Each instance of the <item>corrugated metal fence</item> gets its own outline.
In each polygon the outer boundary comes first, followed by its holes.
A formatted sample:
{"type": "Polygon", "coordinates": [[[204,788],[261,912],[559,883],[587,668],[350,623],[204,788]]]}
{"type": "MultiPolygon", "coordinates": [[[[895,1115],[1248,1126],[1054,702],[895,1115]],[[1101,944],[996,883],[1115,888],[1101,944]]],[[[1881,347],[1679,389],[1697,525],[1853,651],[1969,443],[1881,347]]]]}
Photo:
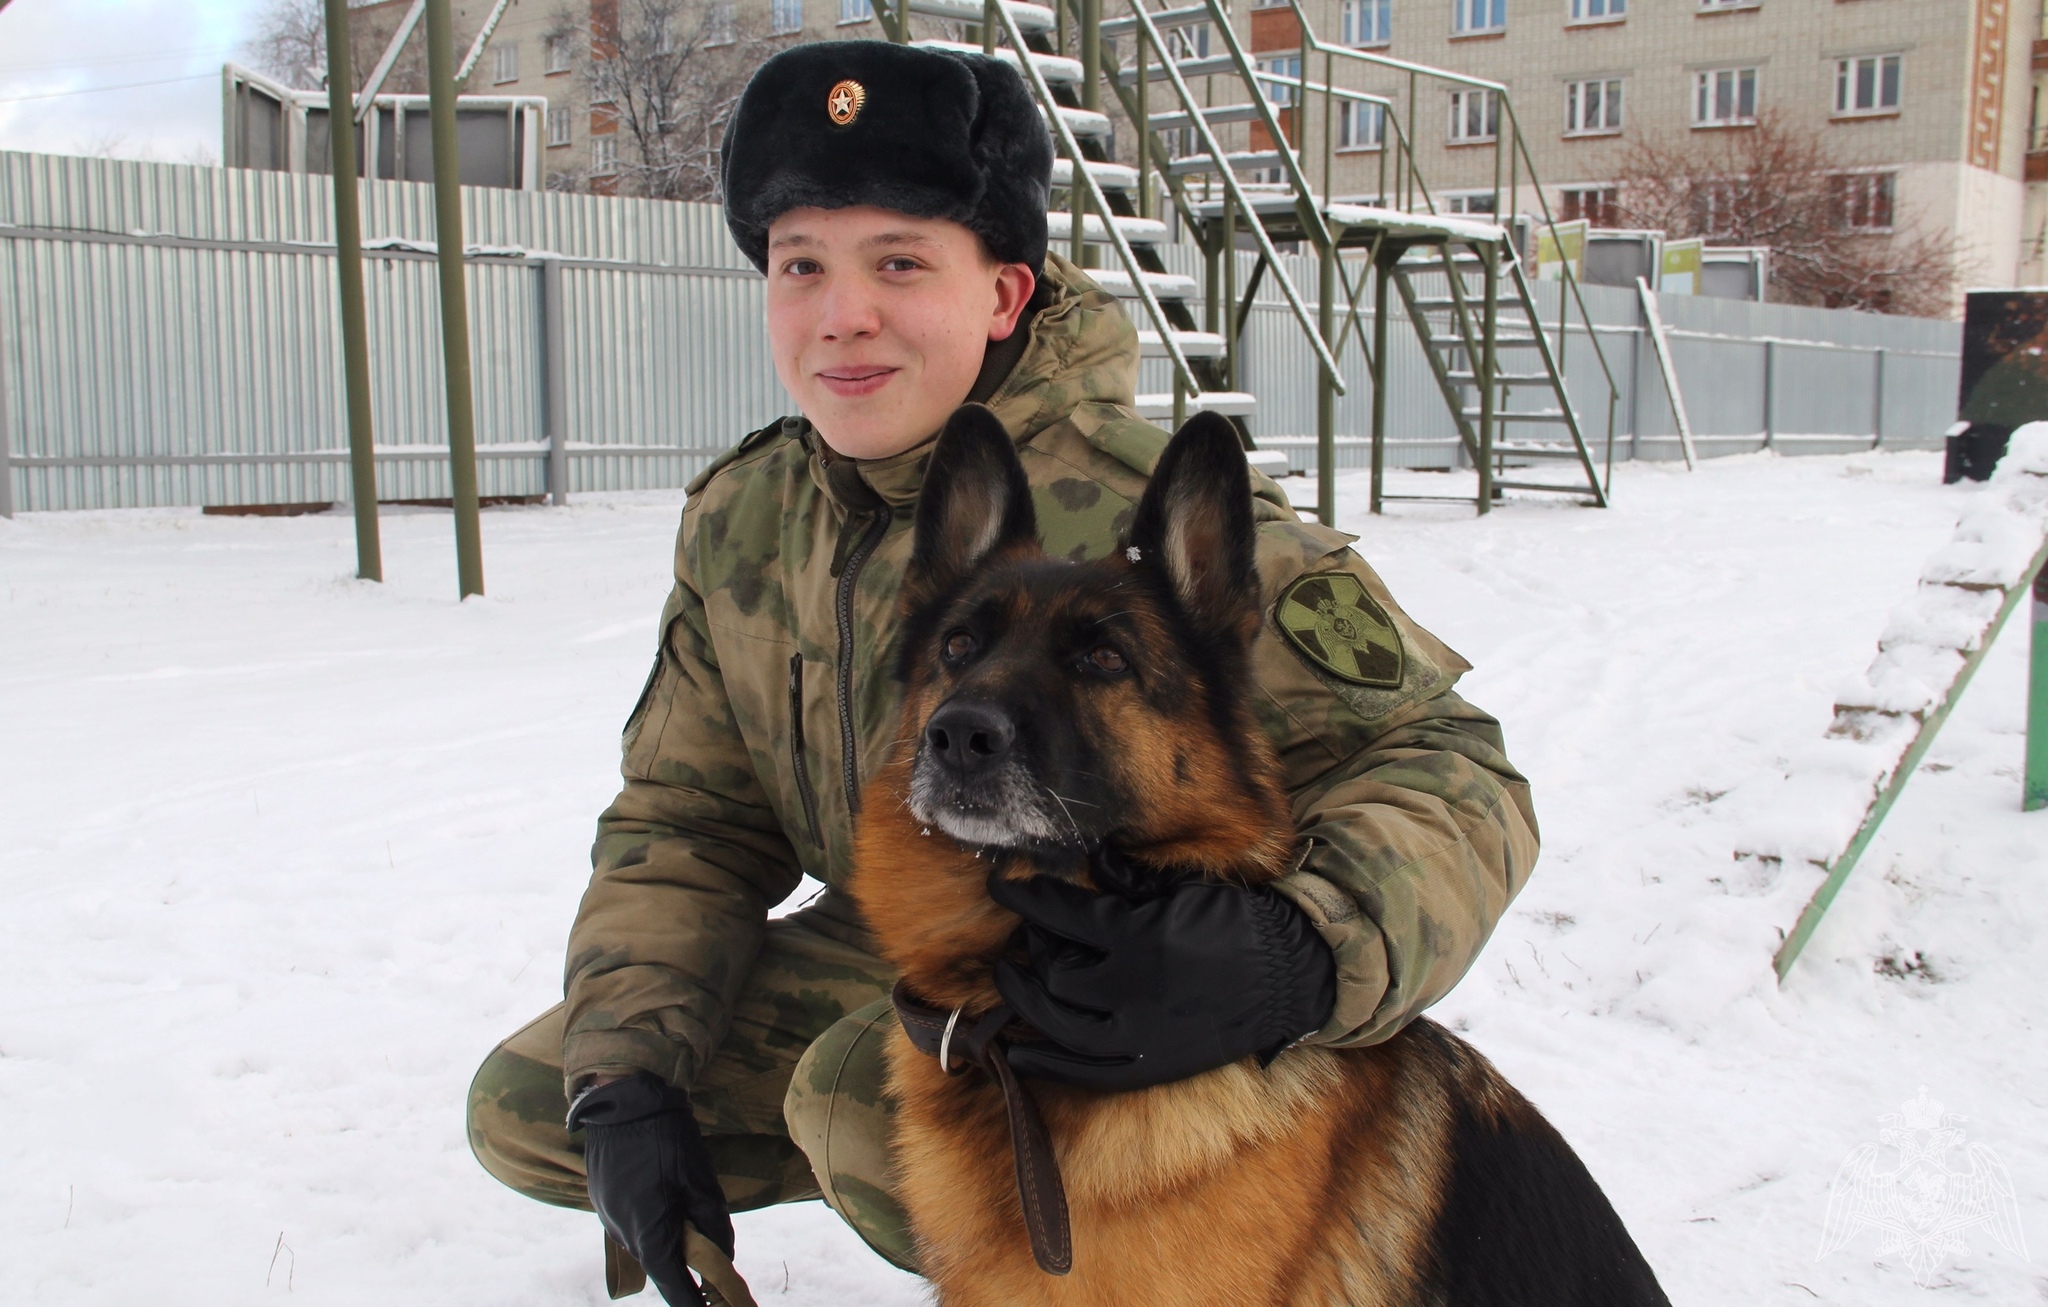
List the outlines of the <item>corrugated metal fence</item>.
{"type": "MultiPolygon", "coordinates": [[[[328,181],[315,176],[0,152],[0,510],[336,501],[349,493],[328,181]]],[[[774,376],[761,323],[762,283],[731,243],[714,206],[472,188],[464,191],[481,491],[487,495],[541,494],[558,441],[570,491],[678,486],[731,442],[791,408],[774,376]],[[552,287],[564,328],[562,357],[548,359],[542,327],[552,287]],[[548,430],[549,408],[564,413],[562,432],[548,430]]],[[[1955,325],[1672,296],[1662,301],[1696,432],[1707,451],[1933,443],[1952,414],[1960,330],[1955,325]]],[[[381,498],[442,498],[448,493],[429,186],[379,180],[363,184],[373,400],[381,498]]],[[[1278,296],[1268,291],[1251,317],[1245,378],[1262,403],[1253,430],[1307,466],[1314,407],[1310,355],[1278,296]]],[[[1632,294],[1594,287],[1586,292],[1623,392],[1616,458],[1672,454],[1671,420],[1632,294]]],[[[1456,457],[1450,423],[1411,333],[1397,329],[1390,402],[1399,463],[1440,466],[1456,457]]],[[[1589,349],[1571,355],[1571,382],[1596,438],[1605,437],[1605,396],[1589,349]]],[[[1361,465],[1369,397],[1359,381],[1339,404],[1340,463],[1361,465]]],[[[1314,287],[1312,259],[1289,258],[1299,286],[1314,287]]],[[[1162,367],[1150,363],[1140,390],[1168,388],[1162,367]]],[[[1350,376],[1365,376],[1355,344],[1343,360],[1350,376]]],[[[1169,256],[1198,272],[1198,255],[1178,247],[1169,256]]]]}

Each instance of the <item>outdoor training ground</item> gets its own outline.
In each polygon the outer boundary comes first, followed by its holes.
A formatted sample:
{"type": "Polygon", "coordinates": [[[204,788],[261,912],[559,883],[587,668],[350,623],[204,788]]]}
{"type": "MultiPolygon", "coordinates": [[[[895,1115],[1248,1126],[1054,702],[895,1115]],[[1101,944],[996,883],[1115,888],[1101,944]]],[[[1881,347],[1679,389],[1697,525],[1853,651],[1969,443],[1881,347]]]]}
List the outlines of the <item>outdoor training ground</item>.
{"type": "MultiPolygon", "coordinates": [[[[593,820],[615,790],[617,733],[649,665],[681,494],[661,491],[485,514],[488,598],[458,605],[449,515],[396,509],[383,519],[388,585],[355,582],[349,516],[231,520],[172,510],[23,515],[0,532],[0,1303],[409,1306],[603,1303],[597,1223],[506,1192],[470,1158],[461,1124],[466,1083],[491,1044],[558,998],[564,937],[586,879],[593,820]]],[[[2020,816],[2026,626],[2015,620],[1783,990],[1769,960],[1818,876],[1799,869],[1762,881],[1730,858],[1746,834],[1723,798],[1826,730],[1835,687],[1867,666],[1879,631],[1977,488],[1942,488],[1937,454],[1713,460],[1694,473],[1638,462],[1618,468],[1612,511],[1518,502],[1481,520],[1456,507],[1365,517],[1362,482],[1346,480],[1342,520],[1412,614],[1477,664],[1461,689],[1504,721],[1512,757],[1532,777],[1545,840],[1537,872],[1464,983],[1433,1011],[1497,1062],[1577,1146],[1679,1304],[2041,1302],[2048,1291],[2048,813],[2020,816]],[[1973,1230],[1926,1290],[1868,1236],[1817,1262],[1829,1184],[1845,1157],[1923,1085],[2003,1160],[2017,1185],[2032,1265],[1973,1230]]],[[[739,1263],[764,1304],[919,1304],[921,1283],[885,1268],[820,1204],[741,1217],[739,1263]]]]}

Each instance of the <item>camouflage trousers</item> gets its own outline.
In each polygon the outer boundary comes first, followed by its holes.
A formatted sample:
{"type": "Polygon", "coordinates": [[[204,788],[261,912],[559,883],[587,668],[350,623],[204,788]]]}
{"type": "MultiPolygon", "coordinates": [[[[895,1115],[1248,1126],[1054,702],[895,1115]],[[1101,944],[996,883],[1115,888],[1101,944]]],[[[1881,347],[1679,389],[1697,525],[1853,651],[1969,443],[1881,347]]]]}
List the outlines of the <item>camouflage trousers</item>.
{"type": "MultiPolygon", "coordinates": [[[[732,1211],[822,1197],[874,1250],[902,1269],[916,1270],[906,1218],[891,1190],[890,1103],[884,1093],[884,1042],[897,1026],[887,995],[895,973],[865,949],[866,937],[838,896],[828,893],[817,905],[769,922],[766,941],[733,1012],[729,1033],[691,1087],[691,1101],[732,1211]]],[[[564,1010],[559,1004],[501,1043],[485,1060],[470,1088],[467,1117],[470,1146],[486,1170],[515,1191],[550,1204],[589,1210],[581,1132],[569,1133],[562,1061],[564,1010]]]]}

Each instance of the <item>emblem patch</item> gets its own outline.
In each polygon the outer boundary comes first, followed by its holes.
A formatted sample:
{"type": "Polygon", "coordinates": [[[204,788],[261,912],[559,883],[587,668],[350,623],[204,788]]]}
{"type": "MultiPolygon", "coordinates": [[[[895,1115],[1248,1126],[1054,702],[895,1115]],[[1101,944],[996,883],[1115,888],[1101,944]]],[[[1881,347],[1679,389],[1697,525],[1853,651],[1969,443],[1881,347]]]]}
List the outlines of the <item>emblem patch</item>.
{"type": "Polygon", "coordinates": [[[865,87],[859,82],[851,79],[844,79],[835,84],[828,93],[827,102],[828,115],[834,124],[843,127],[853,123],[863,108],[866,97],[865,87]]]}
{"type": "Polygon", "coordinates": [[[1322,573],[1299,578],[1280,596],[1274,615],[1286,638],[1315,666],[1353,684],[1387,688],[1399,687],[1404,677],[1405,659],[1400,637],[1388,615],[1367,593],[1358,579],[1343,573],[1322,573]]]}

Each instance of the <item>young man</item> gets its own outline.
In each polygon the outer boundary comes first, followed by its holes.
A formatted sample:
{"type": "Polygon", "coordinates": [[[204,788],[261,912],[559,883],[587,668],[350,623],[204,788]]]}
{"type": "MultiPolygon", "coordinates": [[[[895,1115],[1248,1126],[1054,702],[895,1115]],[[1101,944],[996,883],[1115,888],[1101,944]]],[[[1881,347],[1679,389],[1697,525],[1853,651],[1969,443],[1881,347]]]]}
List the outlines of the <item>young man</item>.
{"type": "MultiPolygon", "coordinates": [[[[986,403],[1018,441],[1049,553],[1098,558],[1114,547],[1167,437],[1132,414],[1137,334],[1114,300],[1045,248],[1051,144],[1019,75],[998,61],[871,42],[802,45],[765,63],[745,93],[723,147],[727,223],[766,277],[768,331],[779,376],[804,413],[750,435],[689,488],[654,668],[624,731],[624,790],[599,822],[592,879],[569,940],[565,1002],[494,1050],[471,1089],[470,1141],[491,1174],[539,1200],[594,1210],[675,1302],[690,1300],[678,1242],[685,1220],[731,1252],[730,1212],[822,1195],[882,1256],[913,1270],[916,1256],[891,1189],[881,1054],[892,977],[837,885],[847,876],[860,787],[892,749],[900,701],[887,658],[913,508],[931,440],[961,402],[986,403]],[[770,920],[807,873],[828,887],[808,906],[770,920]]],[[[1256,477],[1267,623],[1255,649],[1264,723],[1280,754],[1302,839],[1303,863],[1272,892],[1245,892],[1198,928],[1133,917],[1119,946],[1161,980],[1154,995],[1062,992],[1078,1013],[1113,1013],[1126,1046],[1086,1058],[1054,1045],[1012,1055],[1022,1073],[1114,1090],[1180,1077],[1296,1040],[1362,1045],[1388,1037],[1457,982],[1533,866],[1538,843],[1527,785],[1504,756],[1498,724],[1451,692],[1467,663],[1408,620],[1341,534],[1299,522],[1275,485],[1256,477]],[[1172,993],[1209,993],[1208,974],[1247,975],[1240,1001],[1191,1012],[1172,993]]],[[[1061,1006],[1040,989],[1026,997],[1056,1042],[1061,1006]]]]}

